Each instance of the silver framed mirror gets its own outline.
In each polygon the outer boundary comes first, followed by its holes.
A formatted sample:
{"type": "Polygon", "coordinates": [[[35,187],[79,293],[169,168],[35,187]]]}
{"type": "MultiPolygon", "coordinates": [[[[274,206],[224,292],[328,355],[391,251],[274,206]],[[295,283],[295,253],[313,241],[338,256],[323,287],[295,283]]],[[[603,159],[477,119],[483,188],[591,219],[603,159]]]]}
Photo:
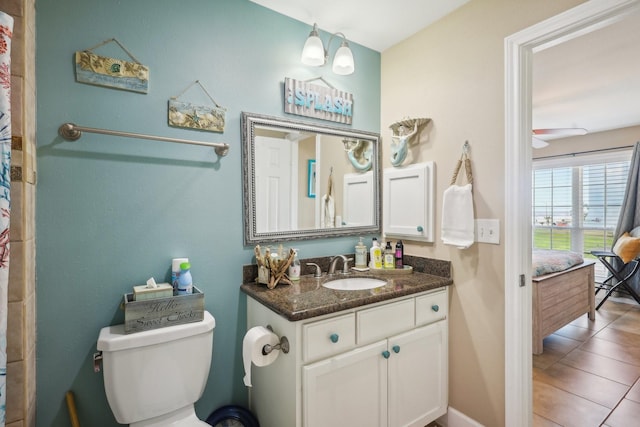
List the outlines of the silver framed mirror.
{"type": "Polygon", "coordinates": [[[302,121],[243,112],[241,116],[243,175],[244,245],[251,244],[367,234],[381,232],[381,151],[379,134],[312,123],[302,121]]]}

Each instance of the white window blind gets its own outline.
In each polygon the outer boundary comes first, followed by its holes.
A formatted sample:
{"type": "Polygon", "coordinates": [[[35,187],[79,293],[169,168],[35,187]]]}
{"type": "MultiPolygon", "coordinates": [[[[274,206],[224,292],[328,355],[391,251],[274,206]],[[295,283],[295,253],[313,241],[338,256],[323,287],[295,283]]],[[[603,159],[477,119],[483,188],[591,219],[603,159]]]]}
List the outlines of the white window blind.
{"type": "MultiPolygon", "coordinates": [[[[631,151],[627,150],[621,152],[592,154],[545,160],[533,160],[533,225],[533,248],[538,249],[548,249],[569,250],[581,253],[587,258],[593,258],[589,252],[593,250],[610,250],[613,243],[613,236],[618,220],[627,182],[631,151]]],[[[597,263],[596,268],[596,276],[604,276],[604,268],[597,263]]]]}

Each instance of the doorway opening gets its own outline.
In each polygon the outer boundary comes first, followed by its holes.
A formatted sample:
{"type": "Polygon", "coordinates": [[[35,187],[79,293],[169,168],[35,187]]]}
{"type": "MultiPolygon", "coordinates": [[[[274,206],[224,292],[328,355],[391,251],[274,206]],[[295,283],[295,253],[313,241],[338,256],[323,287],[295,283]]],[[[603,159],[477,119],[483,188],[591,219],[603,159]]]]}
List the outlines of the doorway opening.
{"type": "Polygon", "coordinates": [[[532,82],[533,52],[542,50],[621,20],[640,9],[640,0],[612,0],[605,2],[588,2],[517,33],[505,39],[505,198],[506,202],[505,217],[505,425],[531,426],[532,422],[532,389],[531,368],[532,364],[531,277],[531,179],[532,161],[531,140],[532,118],[532,82]]]}

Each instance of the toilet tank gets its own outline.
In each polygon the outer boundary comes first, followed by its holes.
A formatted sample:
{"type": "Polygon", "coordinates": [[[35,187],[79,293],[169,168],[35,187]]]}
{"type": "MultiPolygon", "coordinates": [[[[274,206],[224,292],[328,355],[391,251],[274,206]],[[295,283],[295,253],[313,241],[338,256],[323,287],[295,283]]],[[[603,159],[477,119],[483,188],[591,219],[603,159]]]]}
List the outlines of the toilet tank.
{"type": "Polygon", "coordinates": [[[206,310],[202,321],[162,328],[130,334],[124,334],[124,325],[116,325],[103,328],[100,332],[96,348],[102,352],[105,393],[112,411],[118,423],[127,424],[156,417],[195,403],[203,393],[207,381],[211,363],[215,319],[206,310]]]}

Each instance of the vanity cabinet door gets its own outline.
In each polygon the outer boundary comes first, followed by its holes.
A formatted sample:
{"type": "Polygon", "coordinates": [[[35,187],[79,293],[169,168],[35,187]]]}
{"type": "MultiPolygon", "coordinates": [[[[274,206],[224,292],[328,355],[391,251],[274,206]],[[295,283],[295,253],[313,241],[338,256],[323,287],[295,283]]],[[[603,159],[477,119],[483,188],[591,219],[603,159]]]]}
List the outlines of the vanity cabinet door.
{"type": "Polygon", "coordinates": [[[434,162],[429,162],[402,167],[384,169],[383,178],[384,182],[383,189],[383,216],[385,235],[402,237],[429,242],[434,242],[433,224],[434,218],[433,212],[434,188],[434,162]]]}
{"type": "Polygon", "coordinates": [[[388,350],[390,354],[388,361],[388,403],[389,427],[413,426],[420,427],[424,426],[446,413],[448,397],[448,345],[446,321],[440,321],[388,339],[388,350]]]}
{"type": "Polygon", "coordinates": [[[383,354],[387,349],[387,340],[362,347],[303,367],[303,427],[352,426],[383,427],[387,426],[387,361],[383,354]]]}

